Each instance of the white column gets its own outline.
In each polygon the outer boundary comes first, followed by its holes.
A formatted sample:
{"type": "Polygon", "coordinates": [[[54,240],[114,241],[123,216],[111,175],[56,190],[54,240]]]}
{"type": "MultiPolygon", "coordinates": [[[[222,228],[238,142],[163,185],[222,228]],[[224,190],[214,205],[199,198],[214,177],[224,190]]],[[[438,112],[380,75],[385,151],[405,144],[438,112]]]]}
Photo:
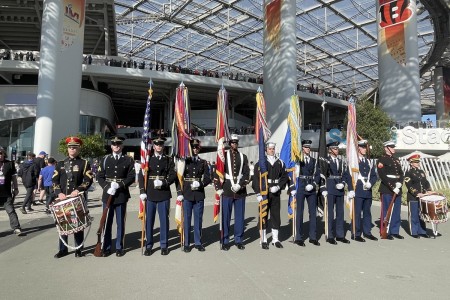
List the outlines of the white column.
{"type": "Polygon", "coordinates": [[[74,1],[64,0],[44,0],[43,8],[39,76],[37,102],[35,134],[34,139],[34,152],[36,153],[42,150],[57,158],[62,157],[57,151],[59,140],[66,136],[78,133],[79,127],[80,105],[80,93],[83,53],[85,0],[74,1]]]}

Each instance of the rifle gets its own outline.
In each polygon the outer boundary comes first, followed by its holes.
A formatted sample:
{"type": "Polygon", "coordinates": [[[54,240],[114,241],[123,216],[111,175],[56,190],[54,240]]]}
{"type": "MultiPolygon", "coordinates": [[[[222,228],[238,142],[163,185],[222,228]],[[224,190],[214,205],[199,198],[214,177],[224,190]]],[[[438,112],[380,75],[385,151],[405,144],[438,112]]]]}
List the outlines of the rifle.
{"type": "MultiPolygon", "coordinates": [[[[387,239],[388,235],[389,228],[392,212],[397,194],[394,193],[387,210],[386,215],[381,221],[380,228],[380,235],[382,239],[387,239]]],[[[383,213],[383,208],[382,211],[383,213]]]]}
{"type": "Polygon", "coordinates": [[[102,216],[100,222],[99,229],[97,230],[97,234],[98,240],[94,250],[94,256],[97,257],[102,257],[102,234],[104,231],[106,220],[107,215],[113,198],[113,195],[109,195],[106,206],[103,211],[102,216]]]}

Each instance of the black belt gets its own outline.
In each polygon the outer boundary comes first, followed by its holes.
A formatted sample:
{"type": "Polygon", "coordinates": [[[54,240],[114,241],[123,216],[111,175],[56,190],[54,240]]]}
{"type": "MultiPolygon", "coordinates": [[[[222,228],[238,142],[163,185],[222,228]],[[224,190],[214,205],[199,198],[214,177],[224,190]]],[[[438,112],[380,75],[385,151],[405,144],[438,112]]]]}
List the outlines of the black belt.
{"type": "Polygon", "coordinates": [[[150,176],[147,178],[152,179],[156,179],[160,180],[166,178],[163,176],[150,176]]]}
{"type": "Polygon", "coordinates": [[[342,179],[342,176],[339,176],[331,175],[327,178],[334,179],[342,179]]]}
{"type": "Polygon", "coordinates": [[[105,178],[106,182],[120,182],[124,181],[124,179],[114,178],[106,178],[106,180],[105,178]]]}
{"type": "Polygon", "coordinates": [[[311,179],[314,177],[312,176],[299,175],[299,178],[302,179],[311,179]]]}

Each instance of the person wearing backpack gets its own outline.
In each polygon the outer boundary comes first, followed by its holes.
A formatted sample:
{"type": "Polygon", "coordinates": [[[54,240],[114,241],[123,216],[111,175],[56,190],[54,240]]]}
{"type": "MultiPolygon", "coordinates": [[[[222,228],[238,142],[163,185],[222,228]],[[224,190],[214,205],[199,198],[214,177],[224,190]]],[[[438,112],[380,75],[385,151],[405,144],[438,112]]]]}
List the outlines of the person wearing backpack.
{"type": "Polygon", "coordinates": [[[37,182],[38,174],[37,168],[35,164],[33,159],[35,155],[30,152],[27,155],[27,161],[24,162],[19,172],[19,176],[22,178],[22,182],[26,190],[26,195],[23,202],[22,206],[20,210],[23,214],[27,214],[27,213],[35,210],[31,208],[34,196],[34,190],[37,182]]]}

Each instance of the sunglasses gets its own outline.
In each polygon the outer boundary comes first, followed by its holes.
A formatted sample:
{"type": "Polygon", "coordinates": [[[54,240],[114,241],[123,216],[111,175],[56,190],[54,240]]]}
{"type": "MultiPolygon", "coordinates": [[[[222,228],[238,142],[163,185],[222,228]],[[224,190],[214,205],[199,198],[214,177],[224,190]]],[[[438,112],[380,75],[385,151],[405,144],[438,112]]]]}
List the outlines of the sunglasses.
{"type": "Polygon", "coordinates": [[[238,142],[236,141],[231,141],[230,144],[238,144],[238,142]]]}
{"type": "Polygon", "coordinates": [[[163,146],[163,143],[154,143],[155,146],[163,146]]]}
{"type": "Polygon", "coordinates": [[[119,146],[123,145],[123,143],[117,142],[112,142],[111,145],[115,146],[119,146]]]}
{"type": "Polygon", "coordinates": [[[200,149],[200,146],[193,146],[193,149],[200,149]]]}

